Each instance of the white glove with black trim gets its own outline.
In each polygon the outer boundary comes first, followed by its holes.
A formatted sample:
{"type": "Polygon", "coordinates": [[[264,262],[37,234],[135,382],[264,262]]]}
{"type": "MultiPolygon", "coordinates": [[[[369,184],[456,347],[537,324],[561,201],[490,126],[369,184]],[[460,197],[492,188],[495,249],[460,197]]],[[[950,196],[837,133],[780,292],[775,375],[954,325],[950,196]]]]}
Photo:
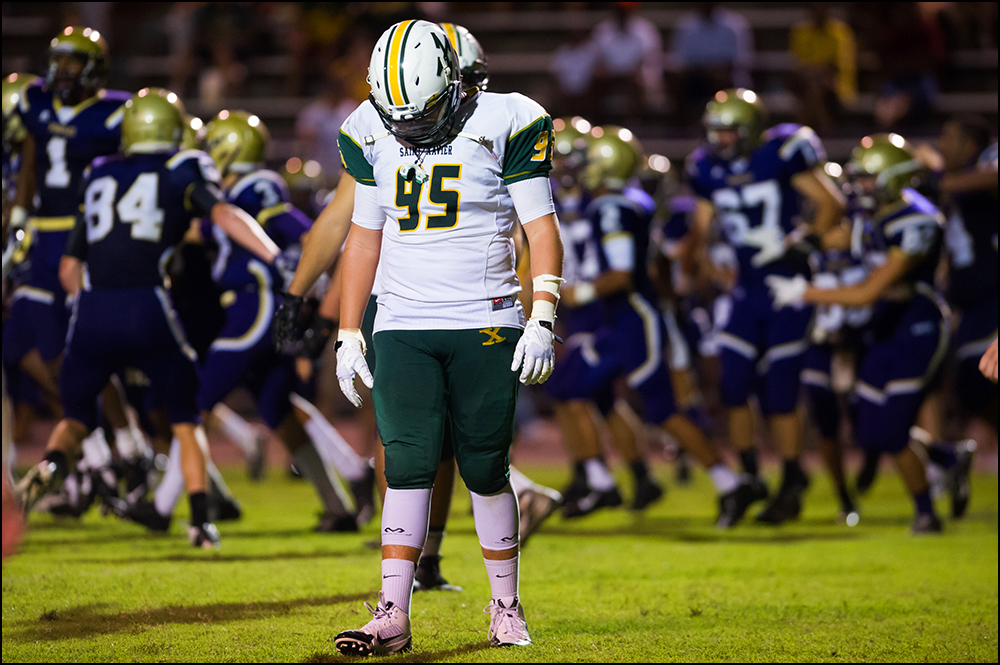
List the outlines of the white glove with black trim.
{"type": "Polygon", "coordinates": [[[551,327],[553,322],[543,319],[532,318],[528,322],[521,337],[516,346],[510,371],[516,371],[521,368],[519,380],[525,385],[538,384],[544,383],[553,371],[555,355],[553,346],[555,337],[551,327]]]}
{"type": "Polygon", "coordinates": [[[765,281],[771,293],[773,310],[778,310],[787,306],[800,307],[804,306],[804,294],[810,283],[802,274],[791,278],[775,275],[765,276],[765,281]]]}
{"type": "Polygon", "coordinates": [[[362,407],[362,400],[354,385],[354,379],[357,375],[370,390],[373,386],[373,379],[365,358],[365,343],[361,332],[356,330],[352,331],[340,330],[336,344],[337,358],[337,376],[341,391],[354,406],[358,408],[362,407]]]}

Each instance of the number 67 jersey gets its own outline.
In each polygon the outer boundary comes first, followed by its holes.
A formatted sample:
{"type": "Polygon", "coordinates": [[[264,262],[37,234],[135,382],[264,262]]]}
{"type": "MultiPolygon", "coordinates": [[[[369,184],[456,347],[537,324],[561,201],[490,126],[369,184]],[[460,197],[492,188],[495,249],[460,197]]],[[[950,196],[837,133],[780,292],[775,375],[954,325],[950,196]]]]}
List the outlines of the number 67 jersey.
{"type": "Polygon", "coordinates": [[[748,233],[766,230],[770,242],[781,242],[801,221],[802,198],[792,185],[792,178],[799,173],[813,170],[825,161],[825,153],[818,137],[809,127],[783,123],[767,131],[762,142],[750,155],[727,160],[714,155],[709,147],[699,148],[690,155],[687,167],[692,187],[696,195],[713,203],[727,243],[735,249],[739,264],[739,284],[748,287],[763,287],[763,277],[770,274],[792,275],[791,270],[779,259],[759,268],[752,265],[751,259],[761,248],[760,244],[752,242],[748,233]]]}
{"type": "MultiPolygon", "coordinates": [[[[356,197],[371,194],[362,188],[375,186],[378,207],[385,213],[380,267],[380,288],[377,329],[465,329],[503,326],[524,327],[524,318],[516,297],[521,287],[515,272],[513,235],[518,216],[507,186],[534,178],[546,178],[551,168],[552,120],[541,106],[523,95],[475,92],[458,109],[460,130],[445,145],[416,155],[408,145],[386,131],[372,103],[365,102],[343,123],[339,143],[343,164],[359,185],[356,197]]],[[[550,191],[546,209],[543,201],[528,222],[553,211],[550,191]]]]}

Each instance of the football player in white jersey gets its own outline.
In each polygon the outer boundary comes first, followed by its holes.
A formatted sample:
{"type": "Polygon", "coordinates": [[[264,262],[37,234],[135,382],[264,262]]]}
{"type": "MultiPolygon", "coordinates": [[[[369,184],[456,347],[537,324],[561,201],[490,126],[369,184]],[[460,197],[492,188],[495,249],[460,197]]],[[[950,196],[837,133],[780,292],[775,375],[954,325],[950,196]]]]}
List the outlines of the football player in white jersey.
{"type": "MultiPolygon", "coordinates": [[[[387,489],[382,521],[383,589],[372,620],[361,629],[341,632],[335,640],[340,653],[360,656],[393,654],[411,647],[409,607],[413,576],[427,530],[430,494],[437,471],[446,418],[449,414],[457,464],[472,495],[477,530],[492,589],[490,639],[494,645],[523,645],[531,643],[518,594],[518,509],[507,475],[519,378],[525,384],[546,381],[553,365],[553,323],[561,278],[562,248],[547,176],[551,166],[552,121],[542,107],[521,95],[478,92],[464,96],[457,55],[445,32],[433,23],[406,20],[389,28],[376,43],[369,71],[370,100],[349,117],[341,131],[341,151],[345,166],[356,182],[353,221],[344,256],[344,279],[338,347],[338,379],[351,402],[361,403],[352,383],[356,375],[373,388],[373,401],[385,448],[387,489]],[[527,323],[517,297],[513,234],[521,219],[533,258],[533,316],[527,323]],[[379,261],[383,272],[373,342],[381,359],[374,380],[365,363],[360,325],[379,261]]],[[[306,251],[299,271],[314,271],[306,251]]]]}

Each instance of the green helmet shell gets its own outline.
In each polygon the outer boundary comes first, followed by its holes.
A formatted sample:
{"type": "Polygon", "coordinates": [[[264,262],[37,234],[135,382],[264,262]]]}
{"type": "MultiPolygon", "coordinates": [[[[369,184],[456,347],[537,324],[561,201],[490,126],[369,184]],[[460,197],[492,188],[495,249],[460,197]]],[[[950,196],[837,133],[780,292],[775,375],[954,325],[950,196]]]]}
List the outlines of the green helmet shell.
{"type": "Polygon", "coordinates": [[[584,169],[583,184],[587,189],[593,190],[602,185],[610,190],[619,191],[625,189],[629,180],[642,165],[643,153],[641,145],[630,130],[616,126],[595,127],[591,132],[591,137],[587,151],[587,163],[584,169]]]}
{"type": "Polygon", "coordinates": [[[121,127],[123,151],[127,154],[160,152],[178,148],[182,141],[185,123],[183,106],[178,96],[173,92],[160,88],[143,88],[125,103],[121,127]]]}
{"type": "Polygon", "coordinates": [[[223,110],[206,125],[204,140],[205,149],[213,159],[223,176],[230,172],[243,173],[259,167],[265,160],[265,151],[269,136],[269,132],[260,118],[245,111],[235,111],[223,110]]]}
{"type": "Polygon", "coordinates": [[[875,177],[875,197],[881,205],[901,199],[903,188],[914,186],[917,177],[923,169],[923,165],[916,159],[912,146],[899,134],[890,133],[867,136],[853,150],[846,170],[852,178],[866,175],[875,177]]]}
{"type": "MultiPolygon", "coordinates": [[[[737,152],[745,154],[761,143],[766,117],[766,112],[757,94],[750,90],[740,88],[719,91],[707,104],[702,120],[708,135],[709,142],[715,146],[714,130],[725,129],[734,129],[738,132],[737,152]]],[[[719,155],[730,159],[731,155],[719,155]]]]}
{"type": "Polygon", "coordinates": [[[5,145],[19,144],[25,140],[27,133],[18,115],[14,113],[25,88],[40,77],[31,74],[21,73],[12,73],[3,79],[2,90],[3,141],[5,145]]]}
{"type": "Polygon", "coordinates": [[[48,66],[46,81],[51,85],[57,72],[56,56],[66,54],[78,56],[85,60],[84,67],[79,77],[80,85],[88,89],[100,88],[107,74],[108,62],[108,45],[98,31],[88,27],[76,26],[68,26],[51,40],[48,55],[48,66]]]}

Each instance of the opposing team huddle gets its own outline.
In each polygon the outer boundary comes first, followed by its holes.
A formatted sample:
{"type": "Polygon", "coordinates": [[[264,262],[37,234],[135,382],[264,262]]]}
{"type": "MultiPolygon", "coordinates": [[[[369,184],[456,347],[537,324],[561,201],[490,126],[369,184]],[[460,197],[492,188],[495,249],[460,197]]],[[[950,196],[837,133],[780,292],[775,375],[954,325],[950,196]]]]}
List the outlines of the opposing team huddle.
{"type": "MultiPolygon", "coordinates": [[[[487,59],[478,41],[461,26],[408,19],[389,28],[375,44],[368,73],[371,95],[341,126],[339,145],[345,172],[332,199],[315,221],[293,205],[286,181],[264,166],[268,132],[258,115],[230,108],[203,124],[168,90],[147,87],[134,95],[103,89],[108,47],[96,30],[70,26],[52,40],[46,77],[13,74],[4,81],[4,197],[11,203],[3,270],[13,289],[3,331],[4,380],[15,407],[43,401],[59,419],[40,462],[15,484],[22,507],[78,516],[93,505],[157,531],[168,531],[174,506],[186,489],[190,505],[189,541],[200,549],[220,546],[217,522],[239,518],[241,509],[212,463],[202,420],[211,417],[245,451],[253,478],[262,474],[264,433],[221,403],[235,388],[249,388],[263,424],[287,447],[297,472],[310,481],[325,508],[317,531],[356,531],[376,515],[375,488],[381,496],[382,590],[367,625],[337,634],[336,647],[345,656],[389,655],[411,649],[411,592],[450,586],[441,575],[439,554],[456,468],[468,489],[491,590],[489,639],[496,647],[531,644],[519,587],[519,549],[552,513],[575,519],[625,502],[601,450],[604,431],[635,478],[630,508],[640,512],[666,494],[650,470],[647,433],[659,431],[706,471],[718,495],[716,526],[732,529],[760,502],[755,521],[776,526],[800,516],[810,480],[802,465],[806,404],[840,503],[837,520],[853,527],[862,517],[858,494],[872,484],[881,455],[891,456],[914,503],[914,533],[942,531],[932,496],[939,486],[950,493],[953,519],[967,510],[974,441],[943,441],[940,412],[942,366],[954,355],[959,404],[997,429],[997,392],[977,367],[997,335],[997,145],[976,118],[957,118],[945,126],[939,155],[930,156],[896,133],[865,136],[843,166],[828,162],[821,140],[809,126],[768,126],[765,105],[750,89],[721,90],[704,108],[705,144],[689,155],[683,175],[650,159],[631,130],[574,117],[552,119],[540,105],[521,94],[490,92],[487,59]],[[518,399],[545,392],[573,462],[572,481],[562,493],[536,484],[510,465],[518,399]],[[381,443],[360,456],[316,407],[313,367],[334,336],[339,386],[381,443]],[[717,364],[719,401],[740,469],[730,466],[712,438],[704,400],[704,363],[717,364]],[[762,422],[783,463],[780,485],[769,489],[755,451],[762,422]],[[866,460],[856,484],[846,478],[840,432],[846,422],[866,460]],[[949,297],[940,292],[941,263],[947,264],[949,297]],[[849,391],[835,390],[839,373],[848,375],[849,391]]],[[[5,474],[13,478],[13,457],[4,449],[5,474]]]]}

